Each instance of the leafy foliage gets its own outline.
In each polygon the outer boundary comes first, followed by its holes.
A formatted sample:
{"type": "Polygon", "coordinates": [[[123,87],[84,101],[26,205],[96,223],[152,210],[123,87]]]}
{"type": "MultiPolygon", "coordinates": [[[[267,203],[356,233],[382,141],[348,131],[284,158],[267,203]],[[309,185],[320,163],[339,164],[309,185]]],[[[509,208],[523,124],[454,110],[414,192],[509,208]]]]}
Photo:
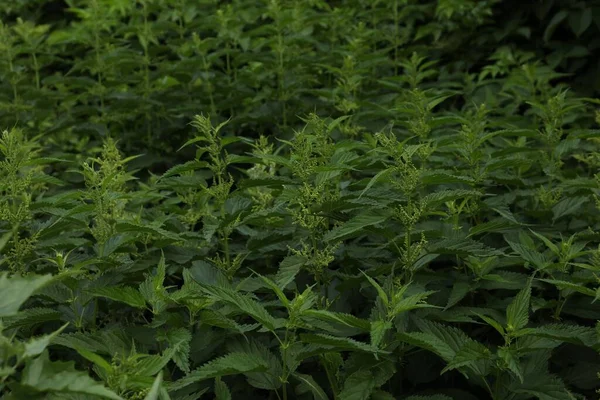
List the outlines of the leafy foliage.
{"type": "Polygon", "coordinates": [[[0,33],[0,270],[0,399],[222,399],[430,399],[558,400],[594,397],[600,370],[600,158],[598,100],[570,89],[564,73],[592,68],[575,62],[585,51],[570,53],[552,38],[567,27],[579,38],[592,37],[594,1],[574,5],[554,0],[522,8],[495,24],[506,11],[499,1],[319,1],[107,0],[51,2],[2,2],[0,33]],[[542,52],[520,46],[517,36],[548,42],[542,52]],[[536,18],[545,25],[541,34],[529,25],[539,9],[536,18]],[[495,48],[491,58],[482,56],[489,45],[495,48]]]}

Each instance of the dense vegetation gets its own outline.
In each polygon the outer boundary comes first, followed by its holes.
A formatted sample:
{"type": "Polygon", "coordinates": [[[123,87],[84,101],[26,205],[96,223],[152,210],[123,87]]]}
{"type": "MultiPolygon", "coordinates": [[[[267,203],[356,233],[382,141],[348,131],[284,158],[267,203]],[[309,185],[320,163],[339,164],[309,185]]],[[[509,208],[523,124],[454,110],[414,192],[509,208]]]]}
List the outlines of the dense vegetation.
{"type": "Polygon", "coordinates": [[[598,62],[600,1],[545,0],[529,4],[495,0],[232,0],[14,0],[0,5],[0,399],[158,399],[513,400],[595,399],[600,380],[600,129],[598,62]]]}

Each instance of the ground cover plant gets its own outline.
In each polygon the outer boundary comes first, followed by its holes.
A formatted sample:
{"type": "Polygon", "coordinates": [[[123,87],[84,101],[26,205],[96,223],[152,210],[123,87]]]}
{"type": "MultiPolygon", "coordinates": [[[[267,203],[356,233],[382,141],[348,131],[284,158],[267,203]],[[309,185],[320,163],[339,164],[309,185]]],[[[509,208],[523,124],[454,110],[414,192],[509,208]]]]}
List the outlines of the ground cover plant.
{"type": "MultiPolygon", "coordinates": [[[[562,70],[569,57],[553,63],[508,42],[486,55],[466,44],[490,44],[496,1],[294,1],[67,1],[3,2],[1,95],[0,180],[0,399],[262,399],[557,400],[597,398],[600,367],[600,140],[598,100],[572,90],[562,70]],[[478,39],[475,27],[487,30],[478,39]]],[[[565,24],[582,36],[590,27],[580,12],[593,1],[552,22],[565,24]]],[[[558,2],[548,15],[564,15],[567,5],[558,2]]],[[[512,26],[515,34],[526,34],[522,26],[512,26]]]]}

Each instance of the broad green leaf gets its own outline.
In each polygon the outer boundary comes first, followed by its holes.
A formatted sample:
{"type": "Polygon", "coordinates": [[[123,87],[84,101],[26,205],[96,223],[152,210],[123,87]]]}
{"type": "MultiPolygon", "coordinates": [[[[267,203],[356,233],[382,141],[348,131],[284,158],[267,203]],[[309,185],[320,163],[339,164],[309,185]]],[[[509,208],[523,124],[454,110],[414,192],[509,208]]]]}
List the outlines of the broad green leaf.
{"type": "Polygon", "coordinates": [[[458,303],[471,291],[471,287],[468,281],[460,280],[455,282],[450,293],[447,303],[444,309],[446,310],[450,308],[458,303]]]}
{"type": "Polygon", "coordinates": [[[510,333],[518,331],[526,326],[529,320],[529,313],[531,294],[531,280],[529,280],[526,287],[520,291],[509,305],[506,312],[507,324],[506,330],[510,333]]]}
{"type": "Polygon", "coordinates": [[[31,339],[24,344],[24,350],[22,354],[23,357],[28,358],[40,355],[51,344],[52,340],[64,330],[68,325],[68,323],[50,334],[46,335],[36,338],[31,339]]]}
{"type": "Polygon", "coordinates": [[[494,319],[479,313],[474,312],[475,316],[476,315],[487,323],[500,333],[503,337],[505,335],[505,331],[503,326],[495,320],[494,319]]]}
{"type": "Polygon", "coordinates": [[[367,370],[360,370],[350,375],[345,381],[342,391],[338,394],[337,399],[342,400],[368,400],[375,388],[375,381],[372,373],[367,370]]]}
{"type": "Polygon", "coordinates": [[[272,331],[279,327],[281,323],[267,312],[267,310],[258,302],[247,296],[241,294],[232,289],[216,286],[203,284],[199,282],[197,282],[202,291],[218,300],[235,307],[249,315],[268,329],[272,331]]]}
{"type": "Polygon", "coordinates": [[[535,328],[525,328],[516,333],[515,336],[534,336],[547,338],[569,343],[591,347],[598,343],[596,332],[594,328],[575,325],[561,324],[548,324],[535,328]]]}
{"type": "Polygon", "coordinates": [[[124,400],[113,392],[91,378],[85,372],[75,371],[73,362],[54,362],[50,361],[46,351],[37,358],[27,363],[23,371],[21,381],[21,385],[32,390],[42,393],[74,393],[85,394],[115,400],[124,400]]]}
{"type": "Polygon", "coordinates": [[[393,299],[393,303],[391,307],[391,315],[395,317],[400,314],[414,309],[429,308],[443,308],[425,303],[425,299],[437,291],[425,291],[405,298],[399,299],[397,297],[393,299]]]}
{"type": "Polygon", "coordinates": [[[564,199],[559,202],[552,208],[553,214],[553,222],[555,222],[559,219],[565,216],[571,215],[581,210],[583,205],[590,200],[586,197],[569,197],[564,199]]]}
{"type": "Polygon", "coordinates": [[[489,349],[481,343],[471,340],[470,340],[462,346],[452,359],[441,372],[442,374],[453,369],[459,369],[462,367],[470,367],[475,370],[477,370],[477,366],[473,363],[476,361],[483,360],[491,360],[491,353],[489,349]]]}
{"type": "Polygon", "coordinates": [[[233,352],[211,361],[205,364],[201,367],[171,385],[172,389],[177,390],[197,382],[208,379],[230,375],[242,374],[252,372],[266,371],[269,366],[260,358],[255,357],[250,354],[239,352],[233,352]]]}
{"type": "Polygon", "coordinates": [[[143,295],[135,288],[126,286],[121,286],[119,287],[99,287],[88,290],[87,292],[93,296],[107,298],[111,300],[123,303],[139,309],[143,309],[146,308],[146,301],[143,295]]]}
{"type": "Polygon", "coordinates": [[[380,171],[371,179],[367,185],[363,190],[359,196],[359,199],[377,182],[393,173],[394,169],[393,168],[389,168],[380,171]]]}
{"type": "Polygon", "coordinates": [[[381,223],[387,220],[389,217],[376,210],[368,211],[353,218],[340,226],[333,229],[325,234],[323,238],[324,241],[329,242],[340,240],[355,234],[363,230],[367,227],[381,223]]]}
{"type": "Polygon", "coordinates": [[[497,352],[498,356],[506,363],[506,367],[513,373],[514,373],[522,384],[524,382],[523,369],[519,361],[518,354],[510,348],[500,347],[497,352]]]}
{"type": "Polygon", "coordinates": [[[277,285],[281,288],[286,288],[295,278],[307,261],[306,257],[299,255],[292,255],[283,259],[280,265],[277,273],[275,277],[275,281],[277,285]]]}
{"type": "Polygon", "coordinates": [[[378,347],[382,341],[387,331],[392,328],[392,322],[388,321],[377,320],[372,322],[371,325],[370,335],[371,339],[371,345],[374,347],[378,347]]]}
{"type": "Polygon", "coordinates": [[[53,279],[51,275],[37,276],[29,276],[25,277],[13,276],[9,278],[5,271],[0,274],[0,318],[10,317],[17,314],[22,305],[34,292],[47,284],[53,279]]]}

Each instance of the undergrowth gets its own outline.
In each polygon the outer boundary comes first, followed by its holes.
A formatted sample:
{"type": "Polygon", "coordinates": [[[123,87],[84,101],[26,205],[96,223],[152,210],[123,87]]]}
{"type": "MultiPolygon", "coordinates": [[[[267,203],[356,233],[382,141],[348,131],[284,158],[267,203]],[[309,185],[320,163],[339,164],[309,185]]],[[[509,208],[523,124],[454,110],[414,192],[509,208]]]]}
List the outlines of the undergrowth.
{"type": "MultiPolygon", "coordinates": [[[[271,60],[248,57],[248,64],[233,64],[230,52],[248,49],[243,34],[231,27],[245,15],[232,16],[230,4],[218,9],[216,22],[233,30],[221,34],[224,71],[215,70],[205,45],[216,38],[181,40],[182,49],[205,58],[193,68],[203,82],[201,107],[183,90],[172,92],[195,114],[185,122],[195,132],[175,145],[173,163],[158,173],[142,161],[146,148],[133,146],[125,127],[156,147],[151,99],[164,95],[150,78],[156,70],[150,45],[161,43],[148,26],[155,1],[140,1],[134,9],[118,2],[94,0],[85,8],[77,8],[74,0],[68,2],[82,19],[78,44],[96,48],[74,71],[90,68],[96,80],[84,80],[77,100],[58,99],[55,110],[73,109],[62,123],[44,105],[19,102],[27,96],[57,96],[42,78],[24,82],[17,78],[26,69],[11,69],[12,97],[4,117],[20,115],[0,137],[0,399],[196,399],[475,400],[563,400],[595,398],[600,379],[600,155],[598,99],[585,98],[554,81],[563,75],[528,54],[506,51],[476,73],[452,73],[432,49],[419,52],[398,38],[378,48],[367,25],[352,26],[353,38],[342,36],[354,53],[331,54],[333,62],[319,66],[330,72],[321,89],[303,90],[311,81],[289,57],[312,42],[312,30],[302,26],[312,15],[272,0],[266,12],[271,60]],[[262,117],[279,127],[278,135],[251,130],[251,104],[231,98],[246,87],[239,82],[252,76],[270,81],[276,88],[259,95],[279,105],[262,109],[262,117]],[[137,73],[104,65],[121,40],[95,41],[112,30],[141,41],[137,73]],[[133,109],[115,107],[123,99],[106,87],[123,83],[123,76],[138,77],[133,109]],[[130,32],[116,15],[134,11],[141,30],[130,32]],[[381,56],[395,74],[378,79],[376,62],[381,56]],[[321,110],[311,103],[307,109],[300,94],[327,98],[321,110]],[[82,133],[91,127],[100,129],[99,137],[82,133]],[[217,91],[205,82],[231,87],[217,91]]],[[[481,9],[439,8],[436,23],[454,33],[452,18],[484,19],[494,2],[481,2],[481,9]]],[[[407,18],[410,2],[399,1],[369,18],[407,18]]],[[[186,38],[190,7],[173,16],[169,28],[186,38]]],[[[353,20],[352,8],[336,7],[340,20],[327,27],[347,33],[344,21],[353,20]]],[[[26,59],[42,62],[32,35],[26,59]]],[[[59,31],[48,36],[65,47],[71,37],[59,31]]],[[[18,27],[45,35],[44,28],[20,22],[18,27]]],[[[14,53],[4,53],[14,68],[14,53]]],[[[326,6],[317,0],[300,5],[326,6]]],[[[166,86],[181,84],[166,78],[166,86]]],[[[177,122],[164,132],[177,131],[177,122]]]]}

